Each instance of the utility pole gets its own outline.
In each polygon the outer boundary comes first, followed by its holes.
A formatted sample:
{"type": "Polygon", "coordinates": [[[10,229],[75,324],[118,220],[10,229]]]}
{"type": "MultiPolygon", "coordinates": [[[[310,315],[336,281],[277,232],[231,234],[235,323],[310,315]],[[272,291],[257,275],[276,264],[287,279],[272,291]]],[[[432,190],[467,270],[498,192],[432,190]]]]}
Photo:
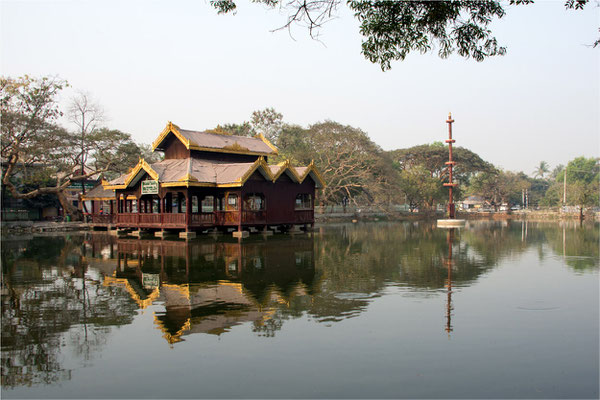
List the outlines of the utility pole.
{"type": "Polygon", "coordinates": [[[566,187],[567,189],[566,182],[567,170],[567,166],[565,166],[564,175],[564,180],[563,197],[563,206],[566,206],[566,187]]]}

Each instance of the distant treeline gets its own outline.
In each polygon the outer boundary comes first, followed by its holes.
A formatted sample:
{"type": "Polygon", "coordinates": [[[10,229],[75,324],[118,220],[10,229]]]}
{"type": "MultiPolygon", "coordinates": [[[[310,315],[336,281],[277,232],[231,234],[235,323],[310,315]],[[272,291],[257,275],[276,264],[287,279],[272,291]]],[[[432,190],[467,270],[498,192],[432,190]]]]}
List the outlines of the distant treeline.
{"type": "MultiPolygon", "coordinates": [[[[447,202],[448,191],[442,184],[448,180],[447,172],[448,148],[441,142],[388,151],[383,150],[361,129],[331,121],[319,122],[306,127],[285,123],[282,114],[271,108],[253,112],[250,120],[239,124],[231,123],[218,126],[215,130],[236,135],[252,136],[261,132],[279,148],[279,160],[291,159],[294,164],[305,165],[313,161],[322,173],[328,186],[319,193],[318,201],[323,205],[334,204],[377,205],[408,204],[411,209],[430,209],[441,203],[447,202]]],[[[565,165],[558,165],[551,172],[545,160],[529,175],[523,172],[505,171],[484,160],[477,154],[463,147],[454,147],[453,158],[457,163],[453,171],[453,177],[458,186],[454,193],[456,202],[470,195],[480,196],[492,206],[496,208],[503,204],[512,205],[521,205],[525,193],[527,205],[531,207],[545,206],[550,207],[562,205],[564,195],[564,183],[565,165]]],[[[566,182],[566,204],[580,206],[598,205],[600,172],[598,159],[579,157],[568,162],[566,182]]]]}

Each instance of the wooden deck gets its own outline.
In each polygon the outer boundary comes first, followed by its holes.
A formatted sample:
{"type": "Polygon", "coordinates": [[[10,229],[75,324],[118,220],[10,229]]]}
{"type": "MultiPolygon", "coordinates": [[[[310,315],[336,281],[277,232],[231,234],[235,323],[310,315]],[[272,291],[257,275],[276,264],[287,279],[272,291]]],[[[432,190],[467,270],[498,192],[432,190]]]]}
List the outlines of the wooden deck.
{"type": "Polygon", "coordinates": [[[176,230],[201,230],[222,227],[248,227],[252,226],[256,227],[270,225],[301,225],[314,223],[314,210],[299,210],[294,212],[293,219],[277,220],[270,218],[266,210],[260,211],[242,211],[240,220],[240,211],[220,211],[209,213],[195,213],[191,214],[181,213],[121,213],[112,215],[106,214],[89,214],[89,224],[93,227],[104,227],[127,228],[159,230],[169,229],[176,230]]]}

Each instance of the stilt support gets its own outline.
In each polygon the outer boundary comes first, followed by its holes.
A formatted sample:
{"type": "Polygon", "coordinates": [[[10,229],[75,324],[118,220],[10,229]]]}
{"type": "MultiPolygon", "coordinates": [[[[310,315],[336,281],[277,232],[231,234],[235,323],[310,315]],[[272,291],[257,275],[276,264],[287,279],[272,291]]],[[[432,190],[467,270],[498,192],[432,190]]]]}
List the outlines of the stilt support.
{"type": "Polygon", "coordinates": [[[293,235],[300,234],[304,233],[304,232],[300,227],[296,225],[292,225],[288,231],[286,232],[289,234],[293,235]]]}
{"type": "Polygon", "coordinates": [[[179,238],[188,239],[193,239],[197,237],[196,232],[189,231],[179,232],[179,238]]]}
{"type": "Polygon", "coordinates": [[[250,236],[250,233],[247,231],[234,231],[233,233],[233,237],[236,238],[246,238],[250,236]]]}

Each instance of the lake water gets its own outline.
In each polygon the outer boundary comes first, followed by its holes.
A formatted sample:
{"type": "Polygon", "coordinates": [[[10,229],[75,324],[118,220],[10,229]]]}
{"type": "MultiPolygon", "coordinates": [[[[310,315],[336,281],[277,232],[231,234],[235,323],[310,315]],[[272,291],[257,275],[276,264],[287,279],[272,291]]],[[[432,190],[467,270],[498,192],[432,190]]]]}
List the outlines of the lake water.
{"type": "Polygon", "coordinates": [[[471,222],[463,229],[449,231],[424,222],[323,225],[312,234],[263,236],[259,234],[239,242],[228,237],[205,236],[193,241],[120,239],[100,233],[24,238],[2,238],[2,398],[599,398],[599,224],[500,222],[471,222]]]}

